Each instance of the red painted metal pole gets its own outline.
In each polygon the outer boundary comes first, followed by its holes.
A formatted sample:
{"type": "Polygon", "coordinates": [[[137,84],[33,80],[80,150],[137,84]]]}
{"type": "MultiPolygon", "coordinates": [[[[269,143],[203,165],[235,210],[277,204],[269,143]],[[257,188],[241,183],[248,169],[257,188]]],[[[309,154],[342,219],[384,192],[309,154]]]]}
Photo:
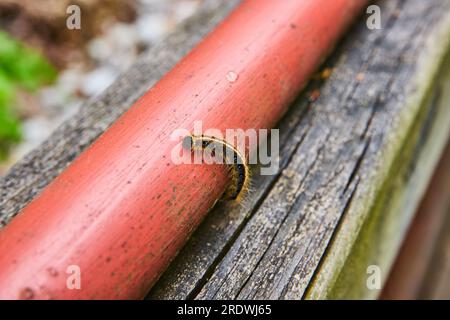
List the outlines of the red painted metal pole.
{"type": "Polygon", "coordinates": [[[249,0],[240,5],[225,21],[139,100],[129,110],[10,223],[0,232],[0,298],[70,299],[75,298],[122,298],[131,299],[143,297],[224,190],[228,179],[225,167],[217,165],[176,165],[171,162],[171,151],[178,142],[168,138],[176,128],[192,129],[194,121],[202,120],[204,128],[229,128],[256,129],[273,127],[351,21],[366,3],[362,0],[249,0]],[[78,275],[79,266],[81,288],[67,286],[68,278],[78,275]]]}

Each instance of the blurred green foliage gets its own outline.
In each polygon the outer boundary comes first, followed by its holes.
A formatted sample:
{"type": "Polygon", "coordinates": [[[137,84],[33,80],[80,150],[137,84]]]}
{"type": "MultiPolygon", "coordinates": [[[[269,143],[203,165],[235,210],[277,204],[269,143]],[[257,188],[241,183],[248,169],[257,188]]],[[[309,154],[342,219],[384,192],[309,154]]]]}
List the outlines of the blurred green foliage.
{"type": "Polygon", "coordinates": [[[56,78],[57,72],[46,60],[46,59],[31,49],[26,47],[10,37],[7,33],[0,31],[0,161],[5,159],[12,144],[19,142],[21,138],[21,133],[20,122],[15,113],[13,108],[15,101],[16,93],[19,88],[34,92],[41,85],[52,82],[56,78]]]}

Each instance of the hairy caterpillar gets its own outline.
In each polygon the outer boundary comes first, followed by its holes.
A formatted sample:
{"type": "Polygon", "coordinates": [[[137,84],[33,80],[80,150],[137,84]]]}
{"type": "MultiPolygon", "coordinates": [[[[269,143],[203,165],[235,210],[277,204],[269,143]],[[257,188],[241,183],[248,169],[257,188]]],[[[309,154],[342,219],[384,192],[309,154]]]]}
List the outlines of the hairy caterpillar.
{"type": "Polygon", "coordinates": [[[225,193],[225,198],[240,201],[249,190],[250,178],[250,171],[245,156],[240,153],[233,145],[224,140],[209,136],[203,135],[199,136],[190,135],[185,137],[182,143],[184,148],[193,151],[203,151],[210,146],[217,157],[217,150],[222,154],[218,156],[222,156],[229,169],[230,175],[232,182],[231,184],[225,193]],[[232,159],[229,159],[228,155],[231,155],[232,159]]]}

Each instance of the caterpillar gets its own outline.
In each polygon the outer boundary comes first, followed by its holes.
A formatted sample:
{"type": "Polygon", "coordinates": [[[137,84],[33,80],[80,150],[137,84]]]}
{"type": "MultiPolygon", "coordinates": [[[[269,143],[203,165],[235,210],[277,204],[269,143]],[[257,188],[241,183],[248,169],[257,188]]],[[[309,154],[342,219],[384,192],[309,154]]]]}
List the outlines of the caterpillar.
{"type": "Polygon", "coordinates": [[[193,151],[203,151],[210,146],[213,147],[213,152],[219,151],[225,162],[229,169],[229,171],[232,182],[226,191],[224,198],[227,199],[241,201],[243,197],[249,190],[250,178],[250,171],[245,156],[240,153],[238,149],[226,141],[215,137],[203,135],[198,136],[191,135],[184,137],[182,144],[184,148],[193,151]],[[232,156],[231,161],[226,157],[231,154],[232,156]]]}

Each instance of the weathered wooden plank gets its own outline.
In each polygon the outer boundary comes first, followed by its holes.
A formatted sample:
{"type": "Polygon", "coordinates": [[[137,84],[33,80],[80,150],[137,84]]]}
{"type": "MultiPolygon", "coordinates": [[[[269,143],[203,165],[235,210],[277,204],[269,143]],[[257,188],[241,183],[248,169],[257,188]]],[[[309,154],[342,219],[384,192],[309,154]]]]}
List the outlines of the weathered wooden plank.
{"type": "MultiPolygon", "coordinates": [[[[429,30],[417,56],[415,71],[408,76],[411,82],[411,87],[406,93],[402,108],[403,112],[398,115],[398,128],[403,130],[403,139],[398,140],[401,131],[389,137],[391,142],[384,151],[384,156],[378,164],[384,166],[391,157],[392,161],[386,171],[386,177],[372,201],[362,189],[360,202],[355,202],[354,207],[348,210],[341,223],[342,230],[337,233],[329,250],[332,254],[327,255],[318,274],[318,280],[311,285],[311,291],[308,297],[318,298],[322,297],[335,298],[375,298],[380,294],[379,290],[369,290],[366,285],[367,275],[366,271],[369,265],[376,265],[381,269],[382,283],[387,278],[391,264],[397,253],[410,222],[448,139],[450,118],[448,107],[450,99],[450,69],[448,56],[450,21],[447,8],[445,13],[436,28],[429,30]],[[358,223],[361,227],[356,238],[354,229],[358,223]],[[361,213],[365,213],[366,220],[361,223],[361,213]],[[346,263],[341,265],[343,257],[347,257],[346,263]]],[[[378,173],[377,178],[382,175],[378,173]]]]}
{"type": "MultiPolygon", "coordinates": [[[[354,296],[367,297],[371,292],[351,293],[334,285],[368,216],[380,218],[381,209],[389,209],[388,205],[374,209],[375,205],[390,193],[401,193],[403,202],[397,199],[393,217],[394,235],[381,233],[372,248],[376,251],[381,243],[391,246],[381,266],[387,274],[390,262],[413,210],[433,167],[448,131],[450,121],[447,114],[443,114],[433,136],[433,148],[429,147],[430,127],[436,122],[432,115],[443,106],[432,108],[424,102],[434,89],[430,88],[442,65],[448,37],[439,33],[447,30],[449,1],[413,1],[382,2],[384,30],[368,31],[363,20],[334,56],[335,65],[332,77],[322,86],[320,99],[309,105],[301,97],[279,126],[284,136],[289,138],[282,147],[282,167],[275,177],[257,177],[256,185],[261,185],[249,199],[251,209],[220,206],[213,211],[150,294],[152,298],[302,298],[309,287],[307,298],[354,296]],[[416,168],[415,163],[421,157],[421,171],[416,168]],[[407,192],[413,185],[415,193],[407,192]],[[401,154],[403,147],[410,151],[401,154]],[[429,52],[435,46],[438,52],[429,52]],[[398,179],[406,181],[398,185],[398,179]]],[[[353,281],[349,276],[337,283],[352,288],[365,286],[365,278],[353,281]]],[[[365,270],[359,269],[357,275],[367,276],[365,270]]]]}
{"type": "Polygon", "coordinates": [[[216,0],[208,0],[203,3],[196,14],[178,27],[174,32],[161,42],[148,50],[131,68],[116,81],[102,94],[83,105],[76,115],[65,122],[52,134],[50,138],[20,161],[0,180],[0,226],[5,225],[9,220],[38,194],[84,150],[145,92],[152,86],[186,54],[236,6],[239,0],[224,1],[216,0]]]}

